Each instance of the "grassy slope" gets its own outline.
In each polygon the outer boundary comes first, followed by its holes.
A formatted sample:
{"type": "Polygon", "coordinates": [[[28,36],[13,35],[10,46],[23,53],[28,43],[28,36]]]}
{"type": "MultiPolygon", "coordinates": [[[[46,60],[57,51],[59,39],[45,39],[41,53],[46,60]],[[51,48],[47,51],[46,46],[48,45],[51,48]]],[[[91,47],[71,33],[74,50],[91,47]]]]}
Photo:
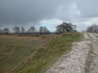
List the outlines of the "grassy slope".
{"type": "Polygon", "coordinates": [[[20,36],[22,37],[18,36],[20,37],[16,36],[18,37],[14,36],[6,36],[8,35],[4,36],[6,35],[1,35],[0,38],[0,73],[5,73],[6,71],[6,73],[10,70],[23,59],[26,57],[27,57],[36,50],[39,48],[37,47],[43,44],[40,44],[44,42],[45,41],[38,39],[39,40],[35,39],[37,40],[34,39],[30,39],[33,37],[24,37],[20,36]]]}
{"type": "MultiPolygon", "coordinates": [[[[33,53],[34,53],[27,62],[23,63],[20,65],[15,69],[12,68],[13,70],[9,73],[41,73],[45,72],[48,68],[49,67],[54,63],[52,62],[55,62],[58,58],[59,57],[67,51],[71,49],[71,44],[72,42],[80,40],[81,36],[81,34],[79,33],[67,33],[57,36],[51,40],[49,42],[47,39],[48,43],[44,45],[44,47],[37,48],[36,44],[37,45],[39,46],[43,43],[46,43],[41,40],[35,40],[35,41],[31,40],[27,41],[29,40],[14,40],[16,39],[10,40],[9,38],[5,39],[1,38],[0,41],[1,41],[4,43],[0,43],[0,47],[3,48],[1,47],[10,48],[6,50],[5,48],[2,52],[2,49],[0,49],[0,59],[1,63],[0,63],[3,67],[4,64],[5,66],[4,68],[6,72],[8,70],[6,69],[11,69],[11,66],[12,67],[16,64],[21,60],[33,53]],[[12,52],[13,56],[12,54],[10,58],[10,56],[7,58],[1,56],[3,52],[4,53],[10,53],[8,52],[12,52]],[[31,45],[35,44],[35,47],[31,45]],[[5,41],[7,41],[7,42],[3,42],[5,41]],[[36,41],[40,41],[41,42],[39,42],[36,41]],[[34,42],[38,42],[37,43],[36,43],[34,42]],[[7,68],[8,66],[9,68],[7,68]],[[27,44],[28,43],[30,44],[27,44]]],[[[0,69],[3,73],[3,71],[2,67],[0,67],[2,69],[0,69]]]]}

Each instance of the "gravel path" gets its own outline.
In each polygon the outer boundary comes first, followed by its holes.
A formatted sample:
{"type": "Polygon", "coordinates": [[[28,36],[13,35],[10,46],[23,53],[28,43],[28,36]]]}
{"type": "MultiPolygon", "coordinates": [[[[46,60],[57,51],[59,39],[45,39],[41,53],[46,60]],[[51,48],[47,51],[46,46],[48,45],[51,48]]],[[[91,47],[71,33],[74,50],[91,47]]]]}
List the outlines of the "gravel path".
{"type": "Polygon", "coordinates": [[[88,73],[98,73],[98,38],[95,36],[98,36],[98,34],[94,33],[91,33],[89,34],[93,40],[92,41],[91,47],[92,45],[91,50],[90,57],[92,57],[90,61],[90,63],[88,63],[89,65],[87,72],[88,73]]]}
{"type": "Polygon", "coordinates": [[[85,69],[87,57],[88,57],[89,49],[89,44],[91,44],[90,37],[87,33],[84,33],[84,39],[80,42],[73,43],[72,51],[67,54],[63,55],[51,68],[45,73],[85,73],[85,69]]]}

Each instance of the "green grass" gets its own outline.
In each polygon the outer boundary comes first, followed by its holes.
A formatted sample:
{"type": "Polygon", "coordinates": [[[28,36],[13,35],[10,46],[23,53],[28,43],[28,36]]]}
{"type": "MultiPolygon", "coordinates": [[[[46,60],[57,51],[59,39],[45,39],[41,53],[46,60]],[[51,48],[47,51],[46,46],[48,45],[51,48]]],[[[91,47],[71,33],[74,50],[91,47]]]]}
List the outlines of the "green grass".
{"type": "Polygon", "coordinates": [[[42,40],[30,40],[29,38],[29,41],[27,37],[26,40],[23,36],[24,39],[20,39],[12,38],[8,37],[10,38],[2,37],[0,37],[0,73],[4,73],[9,71],[10,70],[23,59],[26,57],[27,57],[33,53],[34,51],[38,49],[37,45],[38,46],[43,45],[41,43],[45,42],[42,40]]]}
{"type": "Polygon", "coordinates": [[[71,50],[71,43],[77,41],[78,41],[82,38],[82,34],[78,33],[64,33],[64,34],[56,36],[49,41],[44,42],[42,38],[42,40],[28,40],[24,39],[26,40],[19,39],[21,40],[13,39],[11,41],[11,38],[0,38],[0,47],[5,49],[0,49],[0,66],[4,66],[2,67],[0,67],[0,73],[8,73],[7,71],[9,70],[9,73],[43,73],[56,61],[59,57],[68,51],[71,50]],[[14,66],[20,63],[20,62],[22,63],[20,65],[15,68],[17,69],[13,69],[14,66]],[[22,61],[20,60],[25,60],[27,58],[28,60],[26,62],[21,62],[22,61]],[[37,47],[42,45],[43,42],[44,44],[44,46],[42,47],[37,47]],[[2,55],[5,53],[10,53],[6,55],[2,55]],[[31,54],[33,54],[29,59],[28,58],[31,54]],[[10,54],[12,55],[9,55],[10,54]]]}

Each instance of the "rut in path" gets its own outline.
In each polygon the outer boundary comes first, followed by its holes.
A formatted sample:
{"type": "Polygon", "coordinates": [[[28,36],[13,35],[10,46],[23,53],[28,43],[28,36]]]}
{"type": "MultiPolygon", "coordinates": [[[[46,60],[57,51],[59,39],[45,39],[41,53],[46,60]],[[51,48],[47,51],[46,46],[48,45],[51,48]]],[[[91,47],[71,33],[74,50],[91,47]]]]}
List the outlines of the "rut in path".
{"type": "Polygon", "coordinates": [[[86,65],[87,65],[87,68],[86,73],[98,73],[98,37],[97,39],[98,35],[98,34],[94,33],[89,33],[90,38],[91,36],[92,41],[91,48],[90,46],[90,51],[88,56],[88,60],[86,61],[88,61],[86,65]]]}
{"type": "Polygon", "coordinates": [[[86,33],[84,33],[84,39],[83,40],[79,42],[73,43],[72,50],[73,51],[71,51],[67,54],[63,55],[51,68],[45,73],[85,73],[86,61],[87,63],[86,59],[87,61],[89,50],[90,50],[89,47],[90,49],[89,44],[91,44],[91,40],[89,39],[91,39],[89,35],[86,33]]]}

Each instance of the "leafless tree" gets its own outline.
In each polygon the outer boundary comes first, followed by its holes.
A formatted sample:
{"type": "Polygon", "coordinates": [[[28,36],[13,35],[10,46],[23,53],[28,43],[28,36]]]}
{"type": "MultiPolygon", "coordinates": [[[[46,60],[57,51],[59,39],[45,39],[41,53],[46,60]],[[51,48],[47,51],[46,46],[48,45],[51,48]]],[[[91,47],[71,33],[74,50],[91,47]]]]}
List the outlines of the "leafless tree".
{"type": "Polygon", "coordinates": [[[25,28],[23,26],[21,29],[21,33],[25,33],[25,28]]]}
{"type": "Polygon", "coordinates": [[[41,26],[39,30],[40,34],[42,34],[44,30],[45,29],[41,26]]]}
{"type": "Polygon", "coordinates": [[[48,31],[47,27],[43,27],[41,26],[39,30],[40,34],[44,34],[49,33],[49,29],[48,31]]]}
{"type": "Polygon", "coordinates": [[[44,33],[49,33],[49,31],[47,27],[43,27],[44,33]]]}
{"type": "Polygon", "coordinates": [[[87,32],[98,32],[98,25],[94,24],[92,25],[87,28],[87,32]]]}
{"type": "Polygon", "coordinates": [[[16,34],[19,34],[20,32],[20,27],[14,27],[14,29],[13,29],[16,34]]]}
{"type": "Polygon", "coordinates": [[[7,34],[11,31],[7,28],[4,28],[3,31],[3,33],[7,34]]]}
{"type": "Polygon", "coordinates": [[[62,24],[57,26],[57,32],[60,33],[65,32],[76,31],[76,25],[71,24],[73,23],[67,23],[66,22],[62,23],[62,24]]]}
{"type": "Polygon", "coordinates": [[[2,29],[0,29],[0,33],[3,33],[2,29]]]}
{"type": "Polygon", "coordinates": [[[29,33],[35,33],[36,31],[36,30],[34,26],[31,26],[28,30],[29,33]]]}

